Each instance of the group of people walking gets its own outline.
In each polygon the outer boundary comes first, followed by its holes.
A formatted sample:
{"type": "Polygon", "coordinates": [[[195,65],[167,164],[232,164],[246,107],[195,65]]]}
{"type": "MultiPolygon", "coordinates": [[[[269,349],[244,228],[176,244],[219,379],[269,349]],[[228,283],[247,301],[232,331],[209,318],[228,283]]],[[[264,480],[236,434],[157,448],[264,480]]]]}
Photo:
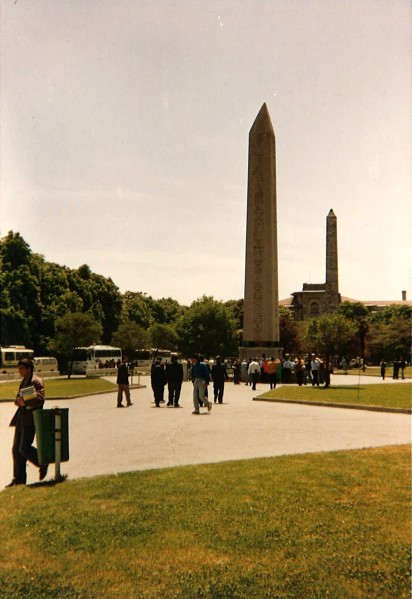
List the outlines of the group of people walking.
{"type": "MultiPolygon", "coordinates": [[[[209,413],[213,405],[208,396],[208,385],[213,381],[214,403],[223,403],[224,385],[228,377],[226,366],[219,355],[216,357],[216,361],[211,368],[204,358],[198,354],[193,354],[190,358],[190,366],[188,370],[190,378],[193,384],[193,395],[194,415],[200,414],[200,407],[206,407],[209,413]]],[[[151,370],[151,383],[156,407],[160,407],[160,403],[164,403],[164,392],[167,384],[168,390],[168,401],[167,406],[179,407],[179,400],[184,373],[182,364],[178,360],[178,355],[171,355],[171,361],[163,365],[161,357],[156,358],[151,370]]]]}
{"type": "MultiPolygon", "coordinates": [[[[212,405],[208,397],[208,384],[213,383],[214,403],[223,403],[225,382],[229,379],[227,363],[218,355],[212,365],[201,355],[193,354],[187,361],[187,369],[183,367],[176,354],[172,354],[170,361],[164,364],[161,356],[156,357],[151,368],[151,385],[154,397],[155,406],[160,407],[165,401],[164,397],[166,386],[168,395],[167,407],[180,407],[179,402],[182,384],[186,374],[188,379],[193,382],[193,396],[194,414],[200,413],[200,408],[205,405],[210,413],[212,405]]],[[[316,387],[322,384],[329,385],[331,368],[328,364],[314,354],[310,354],[304,359],[300,357],[294,360],[287,354],[284,360],[273,357],[269,359],[244,359],[241,363],[237,358],[229,365],[232,372],[234,384],[238,384],[242,381],[255,391],[257,382],[270,384],[270,389],[275,389],[278,382],[288,384],[295,382],[299,385],[311,384],[316,387]]],[[[127,356],[123,356],[122,364],[118,368],[117,382],[118,386],[118,396],[117,407],[124,407],[122,401],[124,393],[126,397],[126,406],[133,405],[131,401],[128,380],[130,364],[127,356]]]]}
{"type": "MultiPolygon", "coordinates": [[[[193,354],[188,361],[187,375],[193,384],[193,401],[194,409],[193,414],[200,414],[200,407],[206,407],[209,413],[213,405],[208,396],[209,383],[213,382],[214,403],[222,404],[225,384],[228,379],[227,366],[220,356],[217,356],[212,368],[202,355],[193,354]]],[[[167,406],[178,408],[182,384],[185,376],[185,371],[176,354],[172,354],[170,361],[164,364],[161,356],[156,357],[152,365],[150,377],[155,406],[159,408],[164,401],[165,391],[167,386],[168,399],[167,406]]],[[[126,406],[133,405],[130,398],[129,379],[130,366],[128,356],[124,355],[122,363],[118,368],[117,380],[118,388],[117,407],[125,407],[123,403],[123,393],[126,398],[126,406]]]]}
{"type": "MultiPolygon", "coordinates": [[[[393,361],[393,371],[392,378],[395,380],[399,380],[399,372],[401,375],[401,379],[404,380],[405,378],[405,370],[407,366],[407,362],[403,359],[397,359],[393,361]]],[[[380,371],[382,379],[385,380],[387,364],[382,358],[380,365],[380,371]]]]}
{"type": "MultiPolygon", "coordinates": [[[[193,354],[187,361],[187,369],[183,367],[176,354],[172,354],[170,361],[165,364],[160,356],[155,358],[151,368],[151,385],[153,392],[155,406],[159,408],[165,401],[164,397],[166,386],[168,395],[167,406],[178,408],[182,384],[187,372],[187,378],[193,382],[193,401],[194,409],[193,414],[200,414],[200,407],[206,407],[209,413],[213,405],[208,396],[209,383],[213,383],[213,391],[214,403],[223,403],[225,382],[229,379],[227,363],[218,355],[212,365],[199,354],[193,354]]],[[[315,354],[311,353],[305,356],[293,359],[287,354],[283,360],[273,356],[269,359],[264,357],[240,361],[236,359],[229,365],[232,372],[234,384],[238,384],[242,381],[256,391],[257,382],[269,384],[271,390],[277,387],[277,383],[318,386],[323,385],[327,387],[330,383],[330,376],[333,372],[331,364],[315,354]]],[[[122,364],[118,368],[117,384],[119,389],[117,407],[125,407],[122,403],[123,393],[125,394],[127,407],[133,405],[131,401],[128,381],[129,369],[128,357],[124,355],[122,364]]],[[[393,378],[398,380],[400,372],[403,380],[405,376],[406,361],[402,360],[396,360],[393,365],[393,378]]],[[[385,379],[386,363],[382,360],[380,367],[382,379],[385,379]]]]}
{"type": "Polygon", "coordinates": [[[160,356],[155,358],[155,360],[151,368],[151,383],[156,407],[160,407],[160,403],[164,403],[164,394],[166,384],[168,389],[168,399],[167,406],[179,407],[179,402],[183,377],[183,366],[178,360],[178,356],[174,354],[171,357],[171,361],[164,365],[160,356]]]}

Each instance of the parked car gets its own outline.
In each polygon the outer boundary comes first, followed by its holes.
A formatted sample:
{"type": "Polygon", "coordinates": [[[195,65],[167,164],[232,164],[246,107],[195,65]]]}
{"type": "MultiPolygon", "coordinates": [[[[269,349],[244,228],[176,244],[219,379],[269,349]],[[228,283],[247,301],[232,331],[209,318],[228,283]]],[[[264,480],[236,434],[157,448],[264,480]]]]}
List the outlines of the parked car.
{"type": "Polygon", "coordinates": [[[45,372],[49,372],[58,371],[58,363],[56,357],[35,357],[33,361],[34,363],[34,368],[36,373],[45,372]]]}

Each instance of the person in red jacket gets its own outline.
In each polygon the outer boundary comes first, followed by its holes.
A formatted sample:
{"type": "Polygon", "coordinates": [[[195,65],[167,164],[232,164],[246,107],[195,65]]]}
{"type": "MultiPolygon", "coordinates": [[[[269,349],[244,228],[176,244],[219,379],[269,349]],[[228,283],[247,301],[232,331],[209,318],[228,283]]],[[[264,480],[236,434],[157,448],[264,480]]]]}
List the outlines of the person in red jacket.
{"type": "Polygon", "coordinates": [[[33,362],[29,359],[24,359],[18,362],[19,373],[22,378],[16,398],[14,403],[18,408],[9,425],[15,428],[15,434],[12,448],[13,462],[13,479],[6,487],[11,487],[17,485],[25,485],[27,478],[26,468],[28,460],[39,468],[39,479],[43,480],[47,474],[48,464],[40,465],[38,461],[37,449],[32,445],[35,434],[33,411],[38,409],[42,409],[45,401],[45,394],[44,387],[40,379],[33,373],[34,367],[33,362]],[[29,387],[33,387],[33,397],[25,400],[23,390],[29,387]]]}

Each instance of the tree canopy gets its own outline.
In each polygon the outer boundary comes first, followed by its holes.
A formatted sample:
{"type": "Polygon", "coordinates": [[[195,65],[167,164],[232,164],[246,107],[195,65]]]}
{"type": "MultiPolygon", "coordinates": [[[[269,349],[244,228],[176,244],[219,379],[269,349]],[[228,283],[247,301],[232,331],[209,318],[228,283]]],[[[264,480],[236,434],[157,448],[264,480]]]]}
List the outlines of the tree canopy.
{"type": "Polygon", "coordinates": [[[183,353],[187,355],[193,352],[203,353],[206,356],[214,356],[219,354],[224,356],[237,355],[237,333],[236,324],[230,311],[223,303],[209,296],[205,296],[193,302],[182,317],[177,321],[176,328],[179,339],[179,348],[183,353]]]}
{"type": "Polygon", "coordinates": [[[117,287],[111,279],[91,272],[87,264],[74,269],[47,262],[42,255],[33,253],[19,233],[9,232],[7,236],[0,241],[0,247],[2,264],[1,279],[1,314],[2,322],[1,341],[3,345],[20,344],[34,347],[35,351],[43,352],[49,349],[51,341],[56,337],[56,322],[67,313],[87,313],[102,327],[101,340],[107,344],[118,326],[122,302],[122,297],[117,287]]]}
{"type": "MultiPolygon", "coordinates": [[[[166,349],[178,349],[185,354],[195,351],[211,356],[219,354],[229,356],[237,355],[243,324],[243,299],[220,301],[206,295],[186,307],[170,297],[155,299],[142,291],[122,293],[111,279],[92,272],[86,263],[74,269],[46,261],[42,255],[34,253],[19,233],[11,231],[0,240],[1,328],[1,344],[31,346],[37,355],[49,352],[67,352],[68,345],[88,345],[98,339],[105,344],[112,343],[128,350],[155,347],[166,349]],[[70,332],[73,322],[77,322],[81,331],[91,330],[90,342],[72,336],[75,331],[70,332]]],[[[371,314],[362,302],[343,302],[334,316],[316,319],[307,323],[296,323],[289,309],[279,307],[280,343],[286,353],[298,354],[313,347],[316,351],[365,356],[376,363],[382,358],[389,360],[402,356],[410,360],[412,309],[406,305],[392,305],[371,314]]]]}
{"type": "Polygon", "coordinates": [[[133,321],[127,321],[122,323],[114,334],[111,342],[116,346],[121,347],[132,359],[134,356],[134,351],[138,349],[145,349],[150,347],[150,338],[148,332],[140,325],[133,321]]]}
{"type": "Polygon", "coordinates": [[[356,325],[352,322],[340,314],[333,315],[310,319],[307,323],[306,328],[306,339],[312,348],[317,353],[324,356],[329,359],[334,354],[345,355],[346,351],[346,346],[352,336],[356,331],[356,325]]]}
{"type": "Polygon", "coordinates": [[[58,318],[56,322],[56,333],[55,340],[51,343],[51,347],[56,351],[67,356],[71,355],[73,348],[78,347],[85,347],[99,343],[101,338],[102,331],[102,327],[90,314],[84,313],[68,313],[63,316],[58,318]]]}

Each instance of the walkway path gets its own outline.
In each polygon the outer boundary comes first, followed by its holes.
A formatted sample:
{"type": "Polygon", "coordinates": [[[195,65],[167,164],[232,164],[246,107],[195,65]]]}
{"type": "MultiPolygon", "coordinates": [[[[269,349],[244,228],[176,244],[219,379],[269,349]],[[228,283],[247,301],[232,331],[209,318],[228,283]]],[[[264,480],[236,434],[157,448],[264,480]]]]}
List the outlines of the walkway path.
{"type": "MultiPolygon", "coordinates": [[[[311,452],[351,449],[410,443],[410,415],[394,414],[345,409],[332,409],[301,405],[280,404],[252,401],[254,394],[249,386],[226,384],[224,404],[214,406],[210,415],[192,416],[191,383],[184,383],[181,400],[182,408],[154,408],[150,387],[132,392],[133,407],[122,409],[116,409],[116,395],[112,393],[58,402],[60,407],[69,407],[70,439],[70,461],[62,465],[62,473],[74,478],[154,468],[311,452]]],[[[10,403],[1,403],[0,411],[0,489],[12,479],[11,449],[13,430],[7,426],[16,407],[10,403]]],[[[336,384],[356,384],[354,377],[338,376],[332,380],[336,384]]],[[[38,474],[37,468],[28,466],[28,483],[36,482],[38,474]]],[[[262,392],[269,386],[258,385],[257,393],[262,392]]],[[[57,402],[50,401],[46,407],[52,408],[57,402]]],[[[364,377],[361,384],[367,384],[369,377],[364,377]]],[[[50,466],[50,475],[54,476],[54,466],[50,466]]]]}

